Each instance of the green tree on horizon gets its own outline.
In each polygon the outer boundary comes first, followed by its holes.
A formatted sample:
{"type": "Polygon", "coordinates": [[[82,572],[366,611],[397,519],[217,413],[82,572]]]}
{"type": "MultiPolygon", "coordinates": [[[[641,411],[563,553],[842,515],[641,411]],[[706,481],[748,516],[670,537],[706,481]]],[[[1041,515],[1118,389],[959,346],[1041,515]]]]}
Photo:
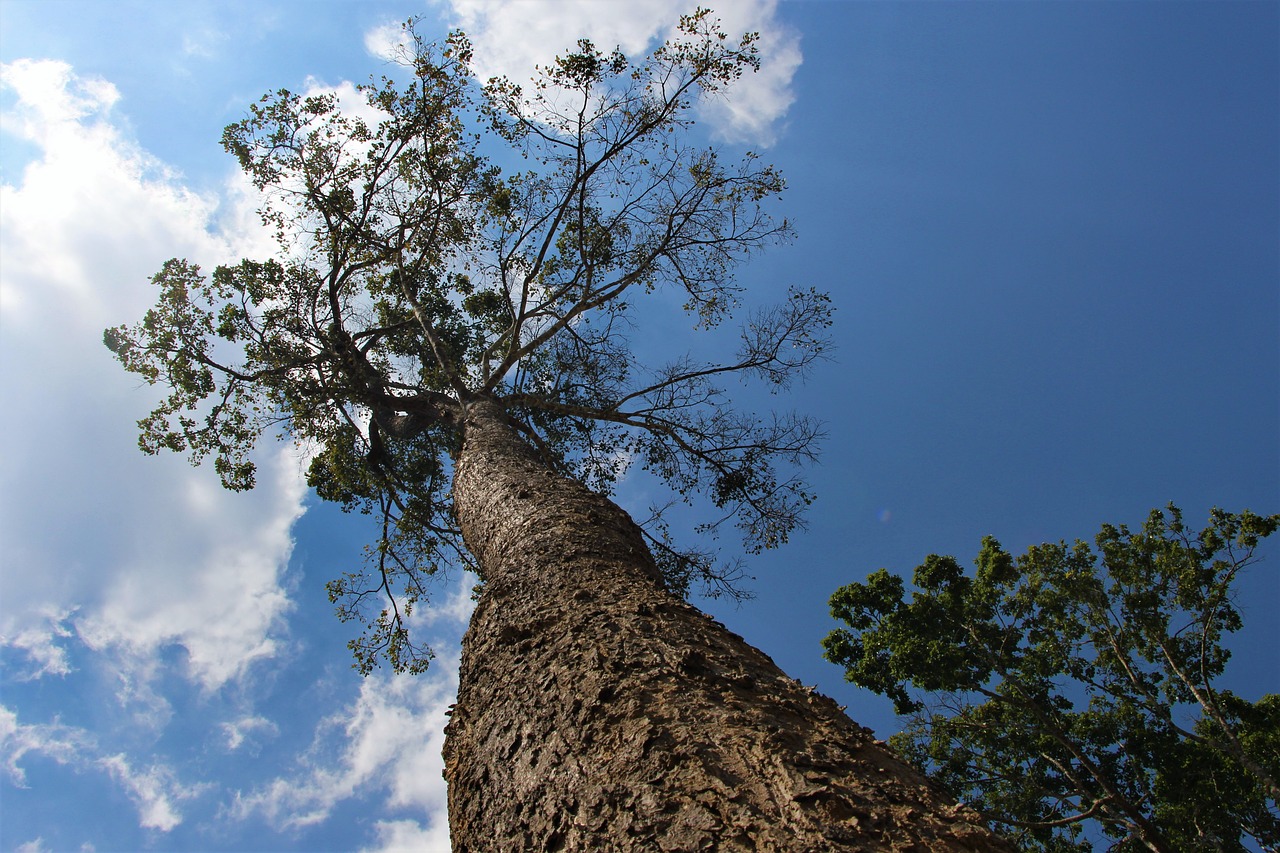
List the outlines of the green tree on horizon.
{"type": "Polygon", "coordinates": [[[832,594],[831,614],[846,625],[824,638],[825,658],[844,667],[847,680],[891,698],[908,725],[889,742],[904,756],[1026,850],[1089,851],[1086,826],[1098,827],[1118,851],[1244,850],[1247,837],[1273,850],[1280,844],[1280,696],[1271,692],[1252,702],[1217,685],[1231,654],[1222,639],[1243,625],[1232,588],[1241,571],[1256,561],[1257,544],[1280,526],[1280,517],[1212,510],[1208,526],[1197,532],[1184,525],[1181,512],[1171,504],[1166,512],[1153,511],[1140,530],[1104,524],[1092,548],[1084,542],[1038,545],[1015,559],[992,537],[984,538],[974,574],[966,574],[954,558],[931,555],[914,571],[910,598],[903,578],[882,569],[832,594]]]}

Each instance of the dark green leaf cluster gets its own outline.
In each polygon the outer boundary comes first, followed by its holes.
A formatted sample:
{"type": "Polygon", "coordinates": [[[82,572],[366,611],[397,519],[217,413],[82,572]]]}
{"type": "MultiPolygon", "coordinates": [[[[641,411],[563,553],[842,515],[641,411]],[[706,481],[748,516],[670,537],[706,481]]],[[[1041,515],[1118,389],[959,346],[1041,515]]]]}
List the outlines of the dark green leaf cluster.
{"type": "MultiPolygon", "coordinates": [[[[705,10],[683,19],[676,38],[639,63],[584,42],[541,72],[528,92],[505,79],[477,85],[463,35],[432,46],[406,25],[401,74],[361,86],[365,107],[354,114],[333,94],[270,93],[224,132],[222,142],[262,195],[261,215],[279,242],[276,257],[218,266],[210,278],[189,261],[170,260],[155,278],[160,300],[139,324],[110,329],[104,339],[126,368],[167,389],[168,397],[141,425],[143,449],[186,451],[194,462],[210,456],[228,488],[249,488],[255,480],[249,451],[264,432],[293,439],[311,459],[308,481],[320,497],[379,518],[380,532],[363,568],[328,586],[340,615],[368,628],[352,645],[361,672],[387,657],[395,668],[413,669],[429,655],[409,641],[409,616],[430,577],[449,565],[468,564],[450,501],[450,468],[461,441],[461,407],[474,398],[492,399],[551,465],[606,493],[634,461],[667,482],[681,504],[704,501],[715,516],[700,529],[711,534],[726,522],[741,529],[752,552],[784,543],[812,498],[788,469],[812,459],[821,430],[809,419],[786,413],[764,417],[734,409],[724,387],[732,375],[784,389],[824,355],[832,305],[823,293],[795,288],[784,303],[746,316],[737,353],[724,361],[682,355],[661,366],[644,363],[631,343],[634,301],[662,289],[674,291],[704,331],[731,318],[742,296],[732,272],[752,252],[790,237],[791,228],[768,211],[785,184],[777,171],[749,153],[735,162],[686,139],[695,102],[759,66],[754,35],[730,40],[705,10]],[[500,147],[521,156],[528,169],[504,175],[487,157],[500,147]]],[[[740,568],[709,550],[677,547],[663,512],[656,510],[647,531],[674,590],[697,585],[733,595],[740,568]]]]}
{"type": "Polygon", "coordinates": [[[826,659],[845,667],[847,680],[892,698],[899,713],[912,715],[908,727],[892,741],[903,754],[1032,850],[1088,850],[1085,827],[1095,826],[1120,850],[1243,850],[1246,837],[1269,846],[1279,845],[1280,696],[1270,694],[1253,703],[1215,685],[1230,656],[1222,638],[1242,625],[1231,592],[1239,572],[1253,560],[1259,541],[1280,527],[1280,517],[1213,510],[1208,527],[1196,533],[1186,527],[1176,506],[1166,512],[1155,511],[1138,532],[1106,524],[1092,548],[1083,542],[1037,545],[1015,560],[992,537],[985,538],[973,574],[966,574],[953,558],[931,555],[915,570],[910,598],[902,579],[883,570],[838,590],[831,598],[832,615],[849,626],[831,632],[824,641],[826,659]]]}

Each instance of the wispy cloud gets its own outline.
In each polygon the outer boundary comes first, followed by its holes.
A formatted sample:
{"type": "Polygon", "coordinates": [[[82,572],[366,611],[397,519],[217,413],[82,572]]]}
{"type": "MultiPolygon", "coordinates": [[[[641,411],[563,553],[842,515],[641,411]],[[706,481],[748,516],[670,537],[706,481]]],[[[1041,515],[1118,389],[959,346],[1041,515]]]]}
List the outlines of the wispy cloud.
{"type": "Polygon", "coordinates": [[[138,809],[141,827],[169,832],[181,823],[183,818],[176,804],[181,801],[191,799],[212,788],[209,784],[187,786],[178,782],[173,771],[162,765],[152,765],[143,770],[133,768],[122,753],[99,758],[95,764],[100,767],[123,788],[138,809]]]}
{"type": "Polygon", "coordinates": [[[367,31],[364,36],[364,47],[371,56],[386,61],[395,61],[402,57],[404,53],[410,47],[403,21],[393,21],[381,24],[367,31]]]}
{"type": "MultiPolygon", "coordinates": [[[[281,776],[249,792],[237,793],[227,815],[240,821],[259,814],[280,830],[296,829],[324,822],[341,801],[381,790],[388,808],[416,813],[421,818],[383,821],[376,824],[376,850],[449,851],[447,805],[441,753],[448,710],[457,695],[457,654],[440,656],[425,676],[377,675],[365,679],[354,702],[319,723],[310,750],[300,757],[295,771],[281,776]]],[[[447,646],[430,635],[456,637],[468,621],[474,606],[470,593],[476,578],[464,572],[438,604],[415,614],[414,629],[428,633],[428,641],[440,649],[447,646]]]]}
{"type": "Polygon", "coordinates": [[[85,730],[56,723],[31,725],[20,723],[15,712],[4,706],[0,706],[0,758],[5,772],[12,784],[19,787],[26,787],[26,776],[20,762],[29,754],[36,754],[53,760],[60,764],[72,764],[84,753],[93,749],[95,744],[93,736],[85,730]]]}
{"type": "MultiPolygon", "coordinates": [[[[680,16],[694,11],[701,3],[690,0],[633,0],[605,3],[594,0],[523,0],[517,4],[500,0],[449,0],[453,25],[462,28],[474,42],[476,67],[481,77],[506,76],[517,82],[529,79],[536,65],[546,65],[557,55],[574,48],[579,38],[587,38],[605,51],[618,47],[629,56],[638,56],[672,34],[680,16]]],[[[714,11],[731,37],[747,32],[759,32],[762,63],[759,73],[746,75],[729,93],[701,105],[703,115],[721,138],[731,142],[765,146],[773,144],[794,97],[790,82],[803,59],[798,32],[778,20],[776,0],[735,0],[714,11]]],[[[365,42],[386,49],[395,34],[388,28],[372,32],[365,42]]]]}
{"type": "MultiPolygon", "coordinates": [[[[301,757],[296,771],[268,782],[254,791],[237,794],[229,815],[240,820],[259,814],[280,830],[310,826],[326,820],[337,803],[374,789],[385,789],[388,806],[423,812],[429,826],[447,825],[445,790],[441,752],[446,713],[456,694],[456,662],[437,659],[426,676],[371,676],[364,681],[355,703],[320,722],[310,751],[301,757]]],[[[402,832],[404,827],[387,831],[402,832]]]]}
{"type": "Polygon", "coordinates": [[[263,460],[265,486],[272,494],[272,506],[248,501],[243,507],[237,497],[224,492],[206,471],[185,478],[185,499],[180,506],[185,532],[209,530],[208,534],[186,540],[199,549],[183,558],[177,548],[165,548],[158,554],[134,554],[125,574],[104,591],[99,604],[78,623],[79,633],[85,642],[96,649],[115,648],[124,660],[149,656],[166,645],[177,644],[186,648],[188,676],[210,691],[244,674],[253,663],[273,657],[279,652],[283,617],[292,607],[282,583],[282,574],[292,549],[291,526],[301,513],[305,489],[294,454],[286,448],[263,460]]]}
{"type": "Polygon", "coordinates": [[[27,625],[12,636],[0,635],[0,645],[23,653],[28,667],[13,674],[19,681],[31,681],[47,676],[65,676],[73,672],[67,651],[62,642],[75,634],[67,624],[76,611],[75,607],[59,609],[44,605],[33,614],[36,621],[27,625]]]}
{"type": "Polygon", "coordinates": [[[45,843],[42,837],[32,840],[18,845],[15,849],[15,853],[48,853],[51,849],[45,843]]]}
{"type": "Polygon", "coordinates": [[[266,737],[274,737],[279,731],[277,725],[264,717],[255,715],[248,715],[233,721],[220,723],[220,728],[225,738],[226,748],[230,751],[239,750],[247,742],[252,743],[257,732],[266,737]]]}
{"type": "Polygon", "coordinates": [[[178,802],[191,799],[210,789],[210,784],[186,785],[179,782],[173,770],[162,764],[153,763],[143,770],[135,769],[123,754],[103,754],[96,737],[85,729],[59,724],[20,724],[16,712],[0,705],[0,759],[11,783],[19,787],[25,787],[26,778],[21,762],[29,755],[37,755],[71,767],[80,772],[98,770],[117,782],[137,807],[140,827],[168,832],[179,825],[183,818],[177,806],[178,802]]]}
{"type": "MultiPolygon", "coordinates": [[[[184,255],[210,264],[257,250],[263,240],[256,218],[233,208],[253,201],[242,186],[230,185],[224,199],[192,193],[167,167],[136,145],[114,113],[120,94],[108,81],[80,76],[64,62],[20,60],[0,68],[0,82],[10,95],[3,131],[32,145],[37,153],[14,184],[0,185],[0,312],[5,317],[0,342],[0,441],[24,452],[7,455],[0,466],[0,534],[7,564],[0,603],[2,644],[26,658],[20,678],[68,677],[73,671],[67,648],[74,645],[112,679],[133,731],[158,734],[173,713],[158,684],[168,648],[183,647],[181,674],[206,693],[242,676],[256,663],[278,654],[290,603],[282,578],[293,544],[290,528],[301,512],[305,487],[296,459],[279,449],[263,457],[263,488],[243,497],[221,491],[211,471],[192,470],[179,458],[147,460],[137,450],[133,424],[156,399],[118,368],[100,342],[103,327],[137,320],[155,298],[147,278],[170,255],[184,255]]],[[[79,769],[103,772],[137,804],[142,827],[168,831],[182,819],[177,804],[199,789],[181,785],[164,765],[107,748],[86,731],[55,722],[20,726],[11,711],[4,719],[5,767],[12,782],[22,783],[21,758],[34,752],[79,769]]]]}
{"type": "Polygon", "coordinates": [[[190,30],[183,35],[182,44],[182,52],[185,56],[203,59],[212,59],[218,57],[222,49],[228,42],[230,37],[228,33],[212,26],[204,25],[190,30]]]}

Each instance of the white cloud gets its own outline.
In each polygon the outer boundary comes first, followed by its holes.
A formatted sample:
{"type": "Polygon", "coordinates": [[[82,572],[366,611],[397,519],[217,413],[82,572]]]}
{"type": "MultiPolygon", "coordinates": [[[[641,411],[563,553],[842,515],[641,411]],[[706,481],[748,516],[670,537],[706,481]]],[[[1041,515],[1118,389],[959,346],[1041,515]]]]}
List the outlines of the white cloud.
{"type": "Polygon", "coordinates": [[[211,786],[207,785],[185,786],[178,783],[173,772],[168,768],[161,765],[154,765],[142,771],[133,769],[122,753],[98,759],[97,765],[107,772],[124,789],[139,811],[140,827],[168,832],[183,822],[182,817],[174,802],[194,798],[211,786]]]}
{"type": "Polygon", "coordinates": [[[77,608],[56,609],[47,606],[38,609],[33,615],[39,622],[24,627],[13,637],[0,636],[0,645],[21,651],[27,659],[30,669],[14,674],[18,680],[28,681],[51,675],[66,676],[72,672],[66,649],[58,642],[72,637],[75,633],[66,625],[77,608]]]}
{"type": "Polygon", "coordinates": [[[291,527],[300,514],[305,490],[292,449],[283,447],[269,463],[265,485],[275,499],[266,518],[256,515],[264,508],[224,492],[206,470],[186,479],[184,500],[175,508],[181,514],[183,539],[200,549],[185,557],[180,552],[181,543],[160,542],[162,550],[133,555],[126,572],[107,591],[93,613],[80,620],[79,632],[86,645],[99,650],[112,646],[127,657],[147,657],[166,645],[179,644],[186,648],[188,674],[209,691],[242,674],[256,661],[276,655],[280,640],[272,634],[291,605],[279,578],[292,548],[291,527]]]}
{"type": "Polygon", "coordinates": [[[15,853],[48,853],[52,850],[45,843],[42,837],[38,837],[31,841],[20,844],[15,848],[15,853]]]}
{"type": "MultiPolygon", "coordinates": [[[[629,56],[638,56],[672,34],[679,17],[702,5],[698,0],[633,0],[608,4],[593,0],[525,0],[515,3],[499,0],[449,0],[455,24],[467,33],[474,45],[477,70],[482,79],[504,75],[519,83],[529,78],[536,65],[546,65],[557,55],[575,47],[578,38],[587,38],[603,51],[619,48],[629,56]]],[[[778,126],[792,103],[791,80],[802,59],[798,32],[778,21],[776,0],[735,0],[715,10],[726,32],[735,37],[746,32],[759,32],[762,66],[758,73],[746,75],[731,91],[702,106],[703,115],[720,137],[730,141],[768,146],[775,141],[778,126]]],[[[373,42],[386,45],[385,32],[373,42]]]]}
{"type": "MultiPolygon", "coordinates": [[[[296,772],[275,779],[250,793],[237,793],[229,816],[242,820],[258,814],[282,831],[324,822],[339,802],[372,791],[384,791],[386,806],[421,815],[421,820],[402,819],[377,823],[377,850],[445,851],[449,849],[446,788],[441,754],[448,709],[457,696],[457,653],[438,657],[424,676],[376,675],[363,680],[358,698],[347,708],[321,721],[316,730],[311,749],[300,760],[296,772]]],[[[457,648],[457,639],[475,607],[470,595],[476,577],[464,572],[442,600],[415,613],[413,630],[424,632],[430,627],[429,642],[437,648],[457,648]]]]}
{"type": "Polygon", "coordinates": [[[803,60],[799,32],[776,19],[776,0],[763,0],[759,2],[733,2],[717,10],[725,30],[730,33],[759,32],[759,46],[762,63],[760,71],[747,76],[725,97],[718,97],[702,105],[703,118],[719,129],[720,135],[729,141],[768,146],[775,143],[778,129],[795,99],[790,83],[803,60]]]}
{"type": "Polygon", "coordinates": [[[578,39],[587,37],[606,52],[616,46],[629,55],[641,54],[654,41],[665,34],[682,14],[693,10],[698,3],[681,0],[637,0],[633,2],[603,4],[590,0],[525,0],[516,4],[499,0],[451,0],[450,4],[460,28],[466,32],[476,49],[476,60],[482,77],[505,75],[518,82],[530,75],[536,65],[545,65],[555,56],[575,47],[578,39]]]}
{"type": "Polygon", "coordinates": [[[26,787],[25,773],[19,763],[27,754],[38,754],[62,764],[73,764],[82,753],[93,748],[94,740],[90,734],[82,729],[57,723],[32,725],[19,723],[17,713],[4,706],[0,706],[0,760],[10,782],[18,787],[26,787]]]}
{"type": "Polygon", "coordinates": [[[261,716],[248,715],[231,722],[224,722],[219,726],[225,737],[226,748],[230,751],[235,751],[241,748],[255,733],[261,732],[265,737],[273,737],[279,733],[278,727],[271,721],[261,716]]]}
{"type": "Polygon", "coordinates": [[[13,88],[21,102],[19,109],[4,116],[0,124],[4,131],[47,145],[51,139],[58,137],[67,124],[98,114],[111,108],[120,98],[120,93],[114,85],[100,77],[80,77],[67,63],[45,60],[36,60],[23,58],[4,65],[0,71],[0,80],[6,88],[13,88]]]}
{"type": "Polygon", "coordinates": [[[0,305],[6,319],[6,335],[34,327],[54,337],[75,322],[106,315],[108,306],[120,304],[125,293],[138,297],[113,280],[116,274],[151,271],[143,258],[162,254],[166,247],[211,250],[222,248],[205,230],[216,201],[196,195],[174,181],[166,167],[134,146],[108,118],[120,95],[111,83],[95,78],[79,78],[65,62],[22,60],[2,66],[0,82],[17,95],[17,106],[3,117],[4,130],[42,149],[42,156],[26,166],[20,186],[0,186],[4,263],[0,305]]]}
{"type": "MultiPolygon", "coordinates": [[[[193,193],[173,170],[136,145],[118,113],[122,96],[108,81],[80,76],[64,62],[19,60],[0,69],[9,107],[0,119],[4,133],[27,142],[37,153],[13,183],[0,184],[0,442],[19,451],[0,456],[0,534],[6,566],[0,582],[0,644],[22,654],[30,679],[74,675],[71,647],[80,666],[106,667],[128,716],[116,729],[97,733],[58,722],[20,724],[17,713],[0,706],[0,772],[21,786],[24,757],[38,755],[82,772],[104,774],[135,803],[141,826],[166,833],[182,822],[184,805],[213,786],[185,784],[164,760],[136,752],[136,743],[153,743],[173,714],[163,678],[174,664],[203,693],[247,686],[246,672],[281,656],[291,604],[283,577],[305,491],[301,462],[289,447],[272,447],[259,454],[259,487],[246,495],[223,491],[210,470],[192,469],[178,456],[145,457],[137,451],[135,422],[155,404],[154,392],[121,370],[101,343],[102,328],[137,320],[155,299],[147,278],[171,255],[205,264],[269,254],[275,247],[254,213],[255,191],[237,174],[218,195],[193,193]]],[[[374,793],[396,815],[375,825],[379,849],[448,850],[448,836],[441,752],[446,711],[456,692],[456,660],[438,659],[427,676],[367,678],[345,712],[328,716],[295,771],[240,797],[232,815],[261,814],[283,829],[322,821],[338,802],[357,793],[374,793]]],[[[243,713],[208,725],[220,746],[251,753],[279,733],[274,723],[254,711],[252,696],[241,694],[243,713]]],[[[452,632],[437,648],[452,648],[471,611],[471,577],[463,575],[452,596],[414,613],[415,628],[452,632]]],[[[359,97],[348,83],[333,88],[347,106],[359,97]]]]}
{"type": "MultiPolygon", "coordinates": [[[[442,630],[451,635],[455,632],[459,633],[466,628],[476,604],[472,594],[479,579],[474,573],[465,570],[457,578],[448,592],[437,598],[433,598],[428,606],[416,608],[410,622],[412,630],[425,633],[428,628],[442,630]]],[[[444,647],[445,643],[437,641],[436,646],[444,647]]]]}
{"type": "Polygon", "coordinates": [[[24,451],[0,459],[0,531],[8,565],[0,614],[0,631],[46,674],[60,674],[67,665],[45,614],[80,608],[69,621],[89,648],[114,654],[125,688],[159,708],[146,686],[161,648],[178,643],[186,649],[186,675],[211,691],[278,651],[277,632],[290,603],[280,581],[292,547],[291,526],[301,512],[304,487],[296,460],[281,450],[262,455],[262,486],[246,496],[222,492],[210,470],[191,470],[181,458],[146,459],[137,451],[134,422],[154,404],[156,395],[119,369],[101,343],[102,328],[138,319],[155,298],[147,279],[170,256],[185,256],[208,265],[260,253],[269,239],[251,211],[254,199],[242,180],[231,181],[224,198],[195,194],[165,165],[137,146],[113,112],[121,97],[109,81],[80,77],[65,63],[24,59],[2,66],[0,81],[16,97],[3,118],[3,130],[35,145],[40,154],[24,167],[19,184],[0,186],[0,311],[5,319],[0,331],[0,441],[24,451]]]}
{"type": "Polygon", "coordinates": [[[409,46],[409,42],[403,22],[388,22],[377,26],[367,32],[364,37],[364,45],[367,52],[373,57],[390,62],[395,61],[402,57],[409,46]]]}
{"type": "MultiPolygon", "coordinates": [[[[24,788],[27,780],[20,763],[28,754],[39,755],[80,771],[96,769],[104,772],[121,786],[137,807],[141,827],[168,832],[181,823],[182,816],[174,803],[194,798],[208,789],[209,785],[182,785],[169,767],[155,763],[142,772],[133,768],[123,754],[102,755],[96,737],[86,730],[58,723],[42,724],[22,724],[12,710],[0,705],[0,759],[11,783],[24,788]]],[[[35,845],[43,843],[38,839],[29,843],[35,845]]]]}
{"type": "Polygon", "coordinates": [[[363,681],[358,699],[350,706],[320,722],[311,751],[301,759],[297,773],[273,780],[254,792],[238,794],[231,812],[234,818],[244,819],[259,813],[278,829],[298,828],[323,822],[339,802],[371,789],[386,790],[388,805],[425,813],[429,827],[447,826],[446,799],[441,753],[446,713],[457,692],[457,662],[438,659],[424,676],[374,675],[363,681]]]}
{"type": "MultiPolygon", "coordinates": [[[[343,81],[336,86],[327,84],[313,77],[309,77],[305,82],[303,97],[309,97],[332,94],[336,96],[339,111],[344,117],[363,120],[369,127],[374,128],[382,121],[387,118],[386,114],[370,104],[367,95],[360,91],[352,81],[343,81]]],[[[362,152],[368,148],[353,145],[352,151],[362,152]]]]}
{"type": "Polygon", "coordinates": [[[437,820],[426,828],[414,820],[398,820],[394,821],[379,821],[374,824],[377,840],[374,846],[364,848],[362,853],[448,853],[452,849],[447,825],[437,820]]]}
{"type": "MultiPolygon", "coordinates": [[[[155,299],[147,278],[171,255],[205,264],[269,254],[275,246],[254,215],[255,194],[242,177],[230,178],[220,196],[189,191],[176,173],[135,144],[117,113],[121,94],[107,81],[80,77],[66,63],[19,60],[0,69],[10,108],[1,117],[4,132],[28,142],[37,153],[15,182],[0,185],[0,395],[0,442],[22,451],[0,456],[0,534],[6,561],[0,593],[0,644],[22,655],[31,679],[74,674],[69,646],[82,666],[105,667],[128,714],[119,730],[97,733],[58,722],[22,725],[14,712],[0,706],[0,772],[21,786],[24,757],[33,755],[110,778],[136,805],[141,826],[166,833],[183,821],[183,805],[212,786],[184,784],[165,762],[120,748],[122,744],[153,743],[173,714],[163,676],[180,660],[179,672],[206,695],[243,679],[249,669],[281,655],[291,603],[283,580],[305,491],[301,460],[286,446],[259,453],[259,487],[243,496],[223,491],[210,470],[192,469],[178,456],[144,457],[137,450],[135,421],[155,403],[156,394],[120,369],[100,341],[103,327],[137,320],[155,299]]],[[[456,692],[456,662],[441,659],[426,677],[370,677],[345,712],[327,717],[295,773],[242,796],[233,814],[260,813],[281,828],[322,821],[338,802],[358,792],[375,794],[391,809],[413,813],[376,824],[377,844],[386,849],[448,849],[441,753],[446,709],[456,692]]],[[[414,614],[415,627],[454,633],[437,648],[452,648],[471,610],[471,578],[463,576],[453,596],[414,614]]],[[[278,732],[245,695],[245,712],[210,729],[228,751],[255,750],[278,732]]],[[[349,83],[334,87],[345,104],[358,97],[349,83]]]]}

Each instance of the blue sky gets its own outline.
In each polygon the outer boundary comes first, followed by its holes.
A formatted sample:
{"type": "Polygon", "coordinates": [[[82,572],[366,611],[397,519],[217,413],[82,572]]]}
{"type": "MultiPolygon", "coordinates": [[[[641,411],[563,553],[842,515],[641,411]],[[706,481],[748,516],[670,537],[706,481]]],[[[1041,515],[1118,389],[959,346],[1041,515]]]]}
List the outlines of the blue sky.
{"type": "MultiPolygon", "coordinates": [[[[1102,521],[1140,523],[1148,510],[1173,500],[1198,522],[1212,506],[1280,512],[1280,7],[1273,3],[769,3],[740,0],[721,10],[729,26],[766,33],[766,69],[706,115],[705,129],[732,150],[761,149],[790,179],[783,211],[800,231],[796,243],[754,258],[739,280],[762,301],[791,283],[830,290],[837,306],[837,355],[787,400],[742,392],[752,406],[794,405],[829,425],[808,532],[750,564],[757,599],[740,607],[701,602],[796,677],[823,690],[885,736],[896,729],[888,703],[853,690],[819,654],[831,591],[882,566],[906,573],[932,551],[971,559],[985,533],[1018,550],[1040,541],[1091,537],[1102,521]]],[[[217,143],[222,128],[267,90],[337,87],[381,72],[385,26],[419,13],[432,33],[461,22],[473,35],[482,69],[518,75],[583,34],[637,53],[685,10],[678,2],[315,2],[117,3],[4,0],[0,5],[0,184],[0,643],[0,850],[447,850],[439,750],[467,608],[466,577],[449,578],[420,627],[439,657],[425,678],[357,677],[321,585],[358,559],[369,529],[306,495],[297,460],[279,445],[265,445],[260,488],[245,496],[222,493],[212,472],[137,453],[133,425],[154,398],[109,359],[100,330],[139,317],[153,297],[146,280],[168,256],[187,256],[207,266],[271,251],[254,226],[253,199],[217,143]]],[[[1280,546],[1240,586],[1246,629],[1237,637],[1229,684],[1249,697],[1280,690],[1280,546]]],[[[626,481],[620,496],[641,508],[647,484],[626,481]]]]}

